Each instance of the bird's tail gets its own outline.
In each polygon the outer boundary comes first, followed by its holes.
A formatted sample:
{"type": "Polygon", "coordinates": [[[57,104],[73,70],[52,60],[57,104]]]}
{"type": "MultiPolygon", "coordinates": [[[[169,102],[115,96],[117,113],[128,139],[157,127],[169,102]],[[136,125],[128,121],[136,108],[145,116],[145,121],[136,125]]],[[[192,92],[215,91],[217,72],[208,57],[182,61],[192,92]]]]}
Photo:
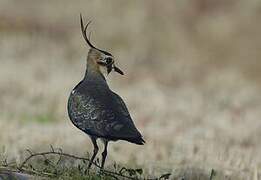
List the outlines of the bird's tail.
{"type": "Polygon", "coordinates": [[[140,145],[144,145],[146,143],[144,139],[140,136],[141,137],[127,139],[127,141],[132,142],[130,143],[134,143],[140,145]]]}

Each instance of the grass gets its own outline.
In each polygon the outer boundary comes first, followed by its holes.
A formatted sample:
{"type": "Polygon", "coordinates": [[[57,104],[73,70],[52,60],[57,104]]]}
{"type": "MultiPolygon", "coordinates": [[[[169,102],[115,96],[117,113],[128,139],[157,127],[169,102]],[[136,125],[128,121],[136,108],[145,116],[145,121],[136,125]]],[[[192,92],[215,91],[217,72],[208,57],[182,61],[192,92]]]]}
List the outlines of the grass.
{"type": "Polygon", "coordinates": [[[158,180],[175,179],[197,180],[234,179],[244,179],[244,177],[237,174],[230,174],[230,176],[226,175],[221,171],[212,169],[208,172],[203,169],[195,167],[187,167],[183,168],[179,167],[173,171],[173,174],[169,173],[165,173],[156,177],[151,176],[148,172],[144,173],[144,169],[140,168],[136,169],[129,169],[123,166],[119,165],[115,163],[110,167],[104,170],[100,169],[99,161],[95,161],[91,169],[87,169],[89,158],[84,157],[80,157],[62,152],[61,149],[56,150],[52,146],[50,151],[34,153],[29,150],[26,151],[30,154],[19,164],[15,163],[8,163],[5,158],[1,158],[2,162],[0,166],[0,177],[9,177],[16,178],[27,177],[39,179],[57,179],[96,180],[106,179],[110,180],[115,179],[133,179],[137,180],[142,179],[158,180]]]}
{"type": "MultiPolygon", "coordinates": [[[[117,165],[116,163],[109,169],[101,169],[98,158],[94,163],[93,161],[93,169],[88,169],[89,158],[84,157],[80,157],[66,153],[65,153],[60,149],[55,150],[51,145],[51,150],[46,152],[34,153],[32,151],[28,150],[26,151],[30,154],[19,164],[15,162],[10,163],[3,157],[1,157],[0,173],[0,177],[13,176],[19,178],[18,175],[35,177],[49,179],[113,179],[147,179],[143,173],[143,169],[131,169],[117,165]]],[[[158,177],[150,178],[151,180],[162,179],[169,179],[171,173],[167,173],[158,177]]]]}
{"type": "Polygon", "coordinates": [[[22,115],[21,118],[21,122],[24,123],[34,123],[43,124],[56,122],[58,121],[57,116],[56,118],[54,114],[40,114],[38,115],[22,115]]]}
{"type": "MultiPolygon", "coordinates": [[[[235,179],[239,180],[244,179],[247,177],[243,172],[232,172],[232,170],[228,176],[227,172],[218,169],[210,169],[208,170],[193,166],[189,167],[182,167],[180,166],[176,168],[157,176],[151,174],[147,171],[146,167],[142,168],[138,168],[132,169],[126,167],[115,163],[103,170],[100,169],[99,158],[95,161],[91,169],[88,169],[87,166],[89,162],[89,156],[85,157],[81,157],[66,153],[65,153],[59,148],[55,149],[51,146],[50,151],[42,152],[33,152],[27,149],[27,157],[17,164],[17,162],[8,162],[6,157],[1,156],[0,173],[0,177],[7,177],[7,176],[15,178],[27,177],[41,179],[88,179],[86,180],[92,179],[96,180],[97,179],[133,179],[137,180],[141,179],[156,180],[177,179],[196,180],[194,179],[203,180],[235,179]]],[[[254,174],[252,179],[258,179],[258,174],[254,174]]]]}

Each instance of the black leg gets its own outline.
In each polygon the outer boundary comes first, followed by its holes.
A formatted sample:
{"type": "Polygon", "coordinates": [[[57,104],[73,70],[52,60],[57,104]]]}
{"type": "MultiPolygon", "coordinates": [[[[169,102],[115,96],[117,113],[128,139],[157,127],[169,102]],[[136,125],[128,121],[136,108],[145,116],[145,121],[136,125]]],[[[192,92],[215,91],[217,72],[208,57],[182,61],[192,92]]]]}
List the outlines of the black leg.
{"type": "Polygon", "coordinates": [[[95,137],[91,137],[92,142],[94,147],[93,154],[90,160],[88,167],[88,170],[90,168],[96,155],[97,155],[99,149],[97,144],[96,139],[95,137]]]}
{"type": "Polygon", "coordinates": [[[102,153],[102,161],[101,168],[103,169],[107,154],[107,149],[108,141],[107,140],[103,140],[104,144],[104,151],[102,153]]]}

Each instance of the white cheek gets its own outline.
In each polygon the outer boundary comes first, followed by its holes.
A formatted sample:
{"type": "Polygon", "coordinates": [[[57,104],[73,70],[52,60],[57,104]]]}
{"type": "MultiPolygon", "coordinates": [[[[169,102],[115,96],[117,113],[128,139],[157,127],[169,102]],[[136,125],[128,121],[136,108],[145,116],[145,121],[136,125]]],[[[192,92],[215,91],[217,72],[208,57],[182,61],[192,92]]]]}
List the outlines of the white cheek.
{"type": "Polygon", "coordinates": [[[104,76],[107,75],[107,68],[104,66],[99,66],[99,68],[101,72],[104,76]]]}

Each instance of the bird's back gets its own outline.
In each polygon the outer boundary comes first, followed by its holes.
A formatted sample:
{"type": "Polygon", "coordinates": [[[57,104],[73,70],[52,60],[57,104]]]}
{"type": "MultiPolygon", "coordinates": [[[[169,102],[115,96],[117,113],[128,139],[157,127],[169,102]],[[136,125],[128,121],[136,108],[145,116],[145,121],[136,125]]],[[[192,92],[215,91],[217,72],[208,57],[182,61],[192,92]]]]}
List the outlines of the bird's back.
{"type": "Polygon", "coordinates": [[[90,135],[111,140],[126,140],[133,143],[140,144],[144,144],[145,141],[143,140],[141,135],[135,126],[133,122],[126,106],[120,96],[110,90],[105,80],[103,79],[92,79],[91,77],[80,82],[74,89],[70,95],[68,102],[68,110],[69,116],[74,125],[86,133],[90,135]]]}

